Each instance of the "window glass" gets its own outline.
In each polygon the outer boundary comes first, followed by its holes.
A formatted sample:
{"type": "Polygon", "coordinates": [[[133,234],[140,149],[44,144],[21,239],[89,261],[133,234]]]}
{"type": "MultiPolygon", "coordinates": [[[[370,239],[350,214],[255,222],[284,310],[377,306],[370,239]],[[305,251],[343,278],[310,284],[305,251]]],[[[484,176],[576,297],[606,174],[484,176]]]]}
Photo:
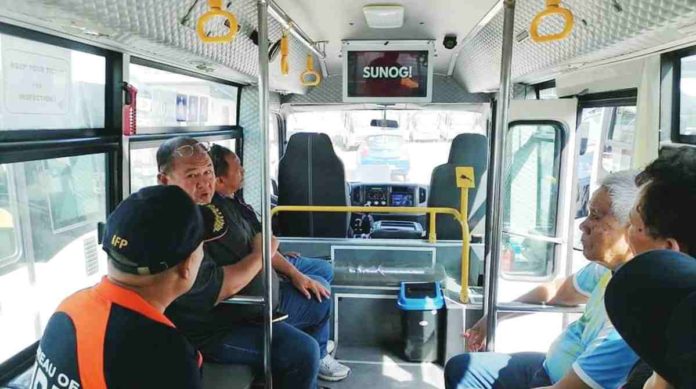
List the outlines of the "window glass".
{"type": "Polygon", "coordinates": [[[390,183],[407,182],[428,185],[432,171],[436,166],[447,162],[451,141],[459,133],[486,133],[485,115],[479,112],[460,111],[402,110],[355,110],[353,111],[328,111],[295,113],[288,116],[287,123],[287,133],[288,139],[296,132],[319,132],[327,134],[332,140],[335,151],[344,164],[347,180],[354,182],[373,182],[390,183]]]}
{"type": "Polygon", "coordinates": [[[158,172],[156,158],[156,154],[158,147],[150,147],[146,148],[131,149],[130,154],[130,189],[132,194],[145,187],[158,184],[157,177],[158,172]]]}
{"type": "Polygon", "coordinates": [[[681,59],[680,97],[680,131],[681,135],[696,135],[696,56],[691,56],[682,58],[681,59]]]}
{"type": "Polygon", "coordinates": [[[272,180],[277,180],[278,168],[279,163],[278,126],[278,116],[272,114],[269,119],[269,146],[270,168],[270,172],[272,180]]]}
{"type": "MultiPolygon", "coordinates": [[[[131,149],[130,156],[131,165],[130,168],[130,188],[132,194],[142,188],[158,184],[157,177],[158,171],[157,166],[156,153],[159,146],[142,148],[131,149]]],[[[213,140],[209,143],[218,144],[228,148],[234,152],[235,151],[236,139],[213,140]]]]}
{"type": "Polygon", "coordinates": [[[556,99],[558,98],[556,89],[557,88],[553,87],[551,88],[541,89],[539,92],[539,98],[540,100],[551,99],[556,99]]]}
{"type": "Polygon", "coordinates": [[[605,145],[602,160],[602,166],[607,173],[611,173],[629,169],[631,165],[633,151],[636,120],[636,106],[623,106],[614,108],[604,108],[607,110],[613,110],[615,117],[609,129],[609,133],[605,145]]]}
{"type": "MultiPolygon", "coordinates": [[[[96,283],[106,270],[105,256],[97,245],[96,223],[105,220],[105,155],[98,154],[19,163],[0,166],[0,214],[9,207],[11,228],[23,233],[14,235],[16,248],[13,262],[0,262],[0,345],[0,364],[38,339],[50,316],[62,299],[77,290],[96,283]]],[[[2,233],[8,231],[0,227],[2,233]]]]}
{"type": "Polygon", "coordinates": [[[506,188],[505,192],[506,196],[504,207],[504,221],[507,228],[522,233],[549,236],[555,236],[558,187],[560,164],[560,130],[553,125],[516,125],[511,127],[508,138],[505,158],[506,162],[506,188]]]}
{"type": "Polygon", "coordinates": [[[130,82],[138,89],[137,102],[137,122],[140,127],[202,126],[225,125],[236,125],[237,87],[134,64],[129,66],[130,74],[130,82]]]}
{"type": "Polygon", "coordinates": [[[18,230],[15,224],[16,216],[16,204],[10,204],[10,197],[11,190],[10,185],[10,178],[9,167],[6,165],[0,165],[0,266],[6,265],[16,260],[19,254],[18,250],[17,239],[18,230]]]}
{"type": "Polygon", "coordinates": [[[0,69],[2,73],[2,94],[3,104],[0,104],[0,130],[104,128],[105,98],[106,62],[104,57],[10,36],[0,34],[0,69]]]}
{"type": "Polygon", "coordinates": [[[506,143],[505,162],[505,195],[503,207],[504,229],[501,262],[501,268],[504,274],[520,276],[544,276],[553,273],[553,265],[555,244],[533,238],[536,236],[555,237],[560,170],[561,128],[551,124],[525,124],[511,126],[506,143]]]}
{"type": "Polygon", "coordinates": [[[530,238],[512,235],[504,232],[502,235],[502,246],[500,268],[502,273],[506,275],[540,277],[542,277],[553,273],[555,243],[545,242],[530,238]]]}

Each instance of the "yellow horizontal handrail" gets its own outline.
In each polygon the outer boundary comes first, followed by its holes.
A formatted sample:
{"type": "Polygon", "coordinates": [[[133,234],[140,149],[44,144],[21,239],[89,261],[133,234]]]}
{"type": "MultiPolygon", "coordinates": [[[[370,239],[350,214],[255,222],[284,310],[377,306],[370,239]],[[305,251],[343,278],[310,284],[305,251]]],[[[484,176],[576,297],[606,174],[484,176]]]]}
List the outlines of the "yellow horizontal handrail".
{"type": "MultiPolygon", "coordinates": [[[[280,212],[351,212],[374,213],[397,213],[420,214],[427,213],[429,216],[429,234],[428,239],[430,243],[436,242],[436,214],[447,214],[451,216],[460,223],[462,230],[462,239],[461,262],[462,266],[460,300],[465,304],[468,300],[469,247],[470,235],[469,228],[467,219],[465,215],[453,208],[437,207],[378,207],[356,206],[294,206],[284,205],[273,208],[271,212],[272,216],[280,212]]],[[[467,213],[466,200],[465,195],[463,194],[464,213],[467,213]]]]}
{"type": "Polygon", "coordinates": [[[462,216],[460,212],[452,208],[436,207],[389,207],[355,206],[276,206],[270,214],[274,215],[280,212],[351,212],[374,213],[398,213],[419,214],[426,213],[430,215],[429,242],[433,244],[436,240],[436,230],[435,215],[440,214],[448,214],[452,216],[462,225],[464,224],[462,216]]]}

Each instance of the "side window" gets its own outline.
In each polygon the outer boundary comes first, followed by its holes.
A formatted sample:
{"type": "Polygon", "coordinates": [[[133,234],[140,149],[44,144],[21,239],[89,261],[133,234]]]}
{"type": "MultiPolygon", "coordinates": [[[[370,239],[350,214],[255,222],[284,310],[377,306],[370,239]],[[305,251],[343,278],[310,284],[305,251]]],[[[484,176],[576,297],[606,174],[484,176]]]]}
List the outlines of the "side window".
{"type": "Polygon", "coordinates": [[[16,215],[17,214],[10,185],[10,180],[9,167],[6,165],[0,165],[0,267],[11,264],[17,260],[19,255],[18,238],[18,229],[15,222],[17,218],[16,215]]]}
{"type": "Polygon", "coordinates": [[[136,64],[130,64],[130,82],[138,88],[138,102],[137,119],[139,127],[174,127],[197,126],[221,126],[237,124],[236,112],[238,91],[237,87],[136,64]]]}
{"type": "Polygon", "coordinates": [[[681,64],[680,84],[679,86],[680,96],[679,119],[679,131],[681,136],[692,136],[696,135],[696,55],[691,56],[680,58],[681,64]]]}
{"type": "Polygon", "coordinates": [[[279,147],[278,143],[279,141],[278,116],[274,114],[271,114],[269,120],[269,146],[270,166],[270,170],[271,178],[277,182],[278,169],[279,161],[279,147]]]}
{"type": "Polygon", "coordinates": [[[156,153],[158,147],[149,147],[145,148],[132,148],[130,152],[130,189],[131,193],[136,192],[144,187],[150,186],[158,184],[157,179],[158,169],[157,171],[156,153]]]}
{"type": "Polygon", "coordinates": [[[555,242],[549,241],[556,237],[556,220],[560,174],[560,165],[562,134],[562,127],[556,123],[513,124],[510,128],[505,153],[505,195],[503,207],[503,251],[501,269],[504,275],[527,277],[545,277],[553,273],[555,242]]]}
{"type": "Polygon", "coordinates": [[[580,225],[588,214],[588,207],[591,194],[597,189],[602,178],[607,174],[631,168],[635,139],[637,108],[628,101],[625,105],[606,107],[593,107],[583,108],[581,112],[581,119],[577,132],[580,139],[580,145],[577,163],[577,195],[575,207],[575,218],[573,230],[573,246],[575,250],[573,262],[573,271],[579,270],[586,262],[581,253],[582,249],[580,225]]]}
{"type": "MultiPolygon", "coordinates": [[[[158,171],[156,157],[157,150],[159,146],[154,147],[132,148],[130,152],[130,187],[131,193],[137,192],[138,190],[148,186],[158,185],[157,177],[158,171]]],[[[216,140],[208,142],[211,144],[218,144],[234,151],[236,146],[236,139],[226,139],[222,140],[216,140]]]]}
{"type": "Polygon", "coordinates": [[[636,106],[621,106],[612,108],[613,118],[604,147],[602,162],[603,169],[609,173],[629,169],[631,165],[633,151],[636,120],[636,106]]]}
{"type": "Polygon", "coordinates": [[[8,253],[14,257],[13,262],[0,262],[0,357],[0,363],[28,346],[39,338],[50,316],[62,299],[79,289],[96,283],[106,270],[106,257],[98,247],[96,225],[106,216],[105,177],[105,154],[93,154],[0,165],[0,241],[0,257],[4,258],[8,253]],[[16,239],[20,230],[22,239],[16,239]],[[10,246],[3,244],[9,240],[10,246]]]}

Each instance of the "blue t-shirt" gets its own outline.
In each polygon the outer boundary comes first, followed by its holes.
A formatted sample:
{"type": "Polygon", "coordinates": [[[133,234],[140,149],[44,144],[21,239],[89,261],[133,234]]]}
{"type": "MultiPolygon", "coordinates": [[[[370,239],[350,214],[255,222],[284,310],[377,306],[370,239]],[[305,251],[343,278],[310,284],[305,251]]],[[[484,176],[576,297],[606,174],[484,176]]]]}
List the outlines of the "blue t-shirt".
{"type": "Polygon", "coordinates": [[[590,263],[573,276],[573,283],[577,291],[589,297],[586,307],[580,319],[570,324],[551,346],[543,366],[554,384],[559,381],[572,369],[589,386],[595,389],[613,389],[621,386],[638,358],[617,332],[608,318],[604,304],[604,294],[612,274],[609,270],[595,263],[590,263]]]}

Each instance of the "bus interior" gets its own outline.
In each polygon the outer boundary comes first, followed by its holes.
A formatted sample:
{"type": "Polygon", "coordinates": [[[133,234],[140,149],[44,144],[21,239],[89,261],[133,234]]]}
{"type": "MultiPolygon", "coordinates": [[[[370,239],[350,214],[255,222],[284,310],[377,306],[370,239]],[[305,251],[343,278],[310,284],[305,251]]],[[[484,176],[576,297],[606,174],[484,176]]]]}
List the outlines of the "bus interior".
{"type": "MultiPolygon", "coordinates": [[[[545,5],[539,0],[395,0],[386,7],[374,1],[248,0],[223,1],[223,8],[236,17],[236,31],[224,17],[211,20],[197,31],[197,20],[211,8],[206,0],[28,0],[21,2],[0,0],[0,296],[0,388],[26,388],[42,330],[59,302],[73,292],[96,283],[105,274],[107,255],[99,248],[97,226],[129,194],[157,182],[156,150],[164,141],[182,135],[225,146],[240,155],[245,171],[243,197],[280,239],[281,249],[328,260],[333,266],[331,338],[335,344],[335,358],[353,369],[347,380],[321,384],[331,388],[444,388],[443,363],[466,350],[462,333],[486,313],[521,312],[529,314],[495,324],[490,346],[501,352],[546,351],[556,336],[582,312],[582,308],[518,304],[511,300],[535,285],[572,274],[585,264],[577,227],[587,215],[589,196],[608,173],[644,166],[666,148],[696,143],[696,3],[673,0],[562,0],[574,16],[569,35],[557,37],[565,22],[553,14],[533,32],[532,21],[545,5]],[[406,292],[430,300],[439,295],[443,305],[416,313],[400,308],[398,301],[406,292]],[[205,42],[230,31],[234,36],[228,41],[205,42]],[[556,38],[536,42],[537,32],[556,38]]],[[[205,388],[247,388],[268,383],[268,377],[241,365],[203,368],[205,388]]]]}

